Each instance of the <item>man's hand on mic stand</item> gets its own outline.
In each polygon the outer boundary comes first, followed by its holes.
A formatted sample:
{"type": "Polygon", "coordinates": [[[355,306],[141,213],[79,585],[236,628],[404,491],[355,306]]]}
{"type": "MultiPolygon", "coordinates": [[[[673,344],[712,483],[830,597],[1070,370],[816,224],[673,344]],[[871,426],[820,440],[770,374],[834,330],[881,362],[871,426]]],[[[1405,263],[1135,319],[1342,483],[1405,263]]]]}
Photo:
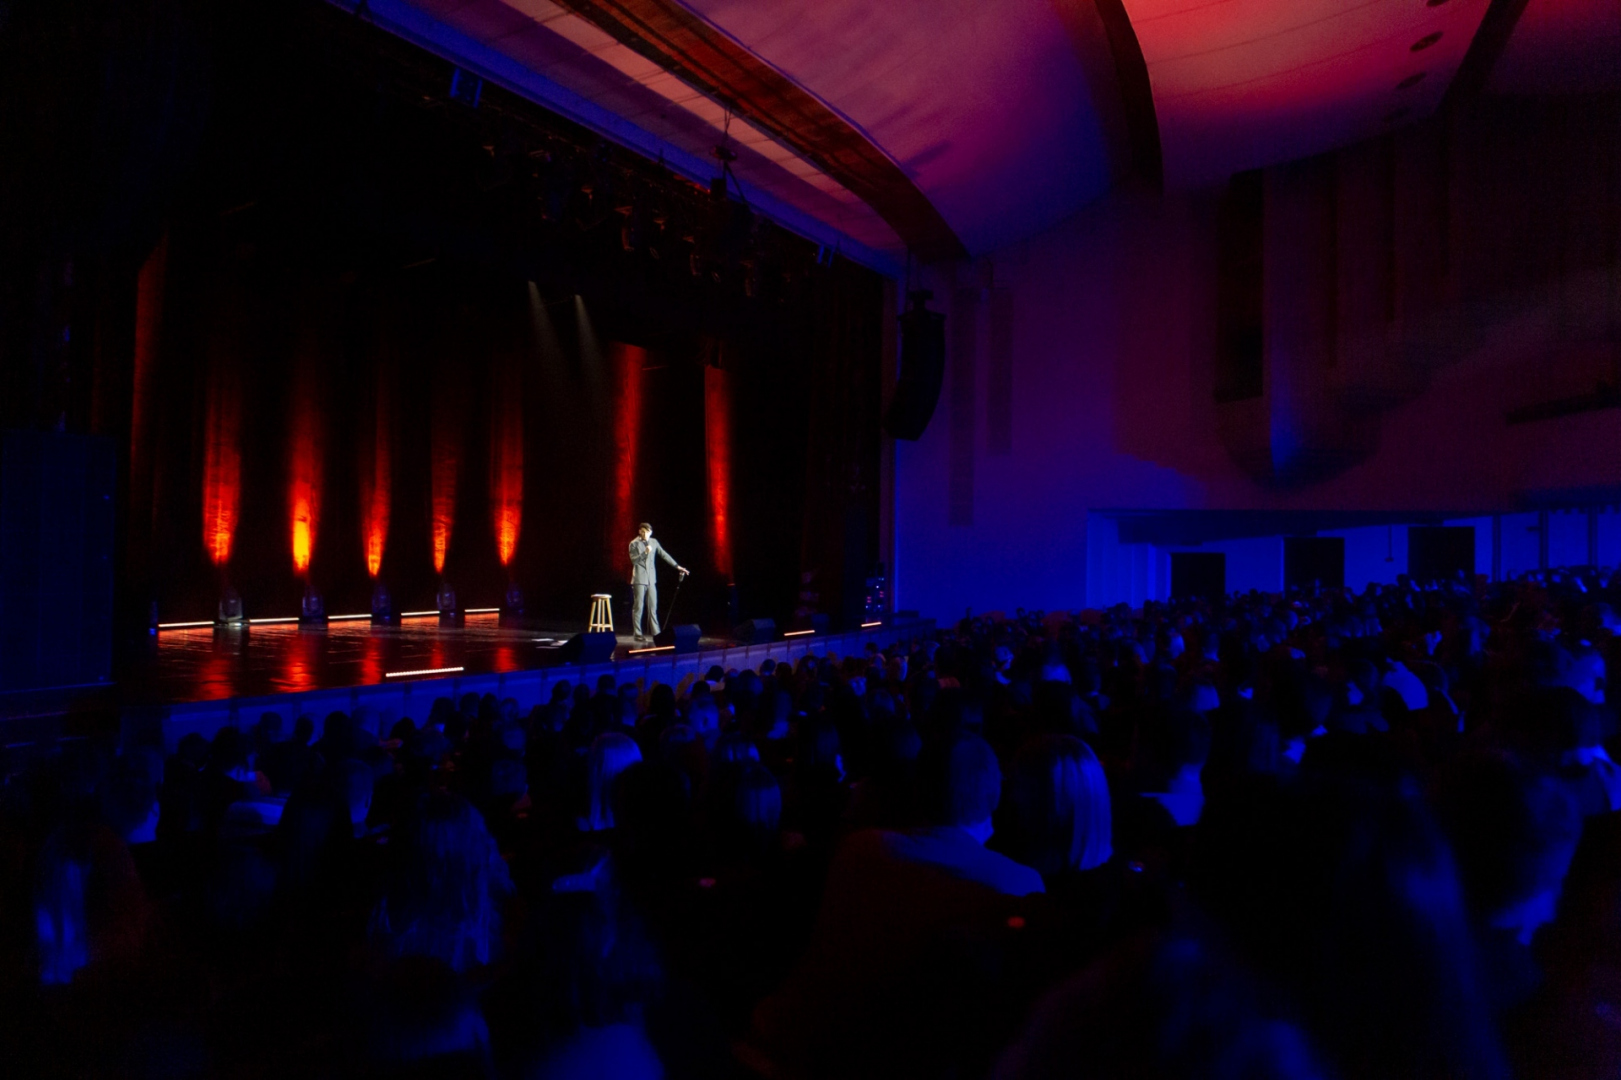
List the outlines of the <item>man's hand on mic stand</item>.
{"type": "Polygon", "coordinates": [[[677,565],[678,574],[683,577],[687,576],[690,572],[684,567],[677,565]]]}

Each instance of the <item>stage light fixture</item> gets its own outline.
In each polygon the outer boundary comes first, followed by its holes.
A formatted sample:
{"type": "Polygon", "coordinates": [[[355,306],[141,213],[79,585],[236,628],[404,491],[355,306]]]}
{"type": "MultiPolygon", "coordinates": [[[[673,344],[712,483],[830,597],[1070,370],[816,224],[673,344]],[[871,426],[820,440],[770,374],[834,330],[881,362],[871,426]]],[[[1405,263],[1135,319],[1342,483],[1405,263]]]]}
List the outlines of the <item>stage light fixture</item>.
{"type": "Polygon", "coordinates": [[[441,625],[460,625],[464,620],[465,613],[460,607],[455,589],[447,582],[442,581],[437,596],[437,608],[441,625]]]}
{"type": "Polygon", "coordinates": [[[449,91],[449,95],[451,99],[469,108],[477,109],[481,95],[483,80],[458,67],[453,70],[449,91]]]}
{"type": "Polygon", "coordinates": [[[861,624],[861,629],[866,629],[880,627],[883,625],[882,620],[865,622],[861,624]]]}
{"type": "Polygon", "coordinates": [[[787,631],[782,634],[783,638],[797,637],[813,635],[817,632],[813,629],[806,629],[802,630],[787,631]]]}
{"type": "Polygon", "coordinates": [[[656,209],[648,216],[651,223],[650,234],[648,238],[648,255],[654,259],[662,259],[660,244],[665,235],[669,217],[663,210],[656,209]]]}
{"type": "Polygon", "coordinates": [[[521,590],[515,583],[509,585],[503,600],[500,615],[503,622],[521,620],[525,614],[525,599],[521,590]]]}
{"type": "Polygon", "coordinates": [[[378,580],[374,584],[372,596],[370,617],[372,622],[386,624],[398,622],[399,616],[393,607],[391,595],[382,581],[378,580]]]}
{"type": "Polygon", "coordinates": [[[218,602],[216,624],[225,627],[239,627],[245,625],[247,621],[244,614],[242,599],[234,589],[226,585],[218,602]]]}
{"type": "Polygon", "coordinates": [[[322,596],[314,588],[312,584],[307,583],[302,602],[300,615],[297,621],[302,625],[312,627],[324,626],[328,621],[322,596]]]}
{"type": "Polygon", "coordinates": [[[641,247],[644,239],[643,214],[633,206],[624,206],[617,208],[623,219],[621,230],[621,244],[624,251],[633,253],[641,247]]]}

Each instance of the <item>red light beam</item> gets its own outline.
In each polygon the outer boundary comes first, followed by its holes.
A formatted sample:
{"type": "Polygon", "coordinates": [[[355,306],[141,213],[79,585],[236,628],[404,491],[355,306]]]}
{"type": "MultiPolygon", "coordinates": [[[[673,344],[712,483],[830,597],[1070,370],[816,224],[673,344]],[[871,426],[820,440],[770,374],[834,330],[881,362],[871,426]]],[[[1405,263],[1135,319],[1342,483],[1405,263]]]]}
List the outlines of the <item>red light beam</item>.
{"type": "Polygon", "coordinates": [[[642,372],[646,359],[646,349],[612,341],[609,346],[610,360],[614,381],[614,435],[615,467],[613,535],[608,546],[616,567],[624,563],[626,546],[632,538],[636,519],[633,504],[642,408],[642,372]]]}
{"type": "Polygon", "coordinates": [[[300,336],[292,392],[287,474],[290,542],[294,568],[302,576],[307,577],[315,545],[320,514],[324,475],[322,419],[324,402],[320,377],[323,366],[319,340],[313,327],[306,325],[300,336]]]}
{"type": "Polygon", "coordinates": [[[370,439],[361,442],[360,484],[364,555],[368,574],[375,579],[380,573],[390,525],[393,411],[392,387],[386,374],[380,370],[376,379],[373,422],[370,439]]]}
{"type": "Polygon", "coordinates": [[[490,505],[493,529],[502,566],[510,568],[517,548],[522,523],[524,467],[523,394],[521,370],[510,356],[498,366],[493,388],[490,446],[490,505]]]}
{"type": "Polygon", "coordinates": [[[731,478],[731,387],[729,373],[722,368],[710,366],[704,368],[705,388],[705,437],[708,484],[711,507],[712,537],[715,565],[718,572],[729,578],[732,572],[732,555],[729,513],[731,478]]]}
{"type": "Polygon", "coordinates": [[[431,530],[433,562],[436,574],[443,575],[454,528],[458,485],[462,453],[462,421],[459,391],[448,386],[453,377],[446,376],[435,395],[431,436],[431,530]]]}
{"type": "Polygon", "coordinates": [[[239,511],[240,489],[240,386],[229,361],[217,356],[211,366],[204,427],[203,508],[203,542],[212,564],[222,568],[230,561],[239,511]]]}

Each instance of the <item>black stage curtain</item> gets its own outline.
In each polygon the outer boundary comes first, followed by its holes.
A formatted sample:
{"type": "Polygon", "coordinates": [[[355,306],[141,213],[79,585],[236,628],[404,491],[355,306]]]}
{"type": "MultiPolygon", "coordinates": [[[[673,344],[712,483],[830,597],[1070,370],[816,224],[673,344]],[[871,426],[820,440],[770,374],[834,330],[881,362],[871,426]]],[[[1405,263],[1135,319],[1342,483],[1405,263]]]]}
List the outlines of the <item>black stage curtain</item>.
{"type": "MultiPolygon", "coordinates": [[[[696,573],[682,596],[683,616],[719,627],[738,616],[769,615],[785,623],[806,603],[841,620],[876,549],[881,280],[844,260],[820,267],[808,245],[761,223],[749,243],[777,245],[767,282],[737,250],[701,267],[690,255],[710,232],[673,221],[659,244],[622,242],[620,205],[591,163],[547,166],[532,134],[548,126],[579,143],[588,136],[491,87],[477,109],[447,99],[451,68],[324,3],[76,3],[14,5],[5,65],[5,253],[0,259],[3,424],[98,432],[119,445],[119,596],[130,625],[143,624],[153,600],[165,621],[210,617],[226,577],[254,615],[295,614],[305,584],[292,556],[292,489],[314,467],[318,500],[308,577],[336,613],[369,608],[366,542],[378,453],[389,457],[388,541],[381,574],[401,608],[431,607],[439,578],[433,563],[435,467],[457,487],[444,573],[469,606],[494,606],[515,582],[539,614],[583,618],[589,592],[623,587],[622,542],[607,535],[616,515],[616,343],[639,349],[641,401],[632,507],[696,573]],[[705,365],[724,365],[731,382],[733,575],[715,565],[704,438],[705,365]],[[514,392],[522,397],[522,535],[510,568],[500,565],[491,506],[491,420],[514,392]],[[227,567],[213,565],[203,507],[219,508],[222,443],[235,449],[235,529],[227,567]],[[28,115],[8,102],[52,98],[28,115]]],[[[637,221],[694,195],[670,177],[667,190],[638,189],[637,221]]]]}

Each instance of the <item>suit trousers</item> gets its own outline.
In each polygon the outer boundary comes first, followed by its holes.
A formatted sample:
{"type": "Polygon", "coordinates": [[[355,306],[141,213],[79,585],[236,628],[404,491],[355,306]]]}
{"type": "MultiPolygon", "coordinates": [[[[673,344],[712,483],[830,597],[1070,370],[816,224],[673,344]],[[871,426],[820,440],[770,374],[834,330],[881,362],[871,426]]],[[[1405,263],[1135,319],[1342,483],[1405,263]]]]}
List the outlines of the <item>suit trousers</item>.
{"type": "Polygon", "coordinates": [[[656,584],[632,585],[632,623],[633,633],[637,636],[656,636],[660,630],[657,613],[658,601],[656,584]],[[644,625],[651,628],[644,631],[644,625]]]}

